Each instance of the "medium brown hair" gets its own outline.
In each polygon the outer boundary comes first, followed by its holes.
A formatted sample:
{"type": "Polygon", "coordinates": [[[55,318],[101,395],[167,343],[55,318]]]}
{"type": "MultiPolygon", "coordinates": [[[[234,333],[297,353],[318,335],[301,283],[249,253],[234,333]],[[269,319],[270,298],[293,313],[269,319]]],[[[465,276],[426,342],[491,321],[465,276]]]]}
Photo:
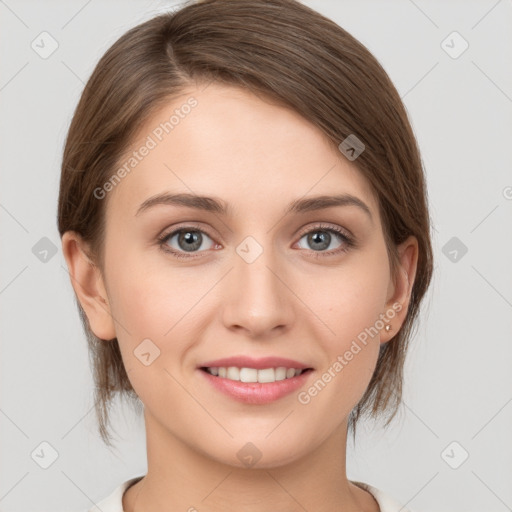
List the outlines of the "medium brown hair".
{"type": "MultiPolygon", "coordinates": [[[[58,204],[58,227],[61,237],[67,230],[76,231],[90,247],[90,256],[103,274],[106,200],[98,200],[93,192],[111,178],[123,154],[144,122],[164,104],[194,84],[213,82],[241,87],[291,108],[320,129],[336,147],[353,133],[366,147],[354,163],[369,183],[378,201],[392,274],[397,272],[397,246],[411,235],[418,239],[419,253],[416,276],[405,321],[399,332],[387,343],[382,345],[374,374],[365,393],[350,415],[349,423],[352,428],[362,414],[387,417],[386,425],[396,413],[401,400],[403,369],[406,349],[413,332],[421,301],[430,283],[433,268],[426,184],[417,143],[399,94],[379,62],[364,46],[337,24],[295,0],[205,0],[187,3],[177,11],[159,15],[131,29],[116,41],[99,61],[85,87],[70,125],[63,156],[58,204]]],[[[116,394],[138,401],[123,364],[117,339],[100,341],[92,332],[83,309],[77,299],[77,304],[88,342],[95,386],[95,406],[101,438],[110,446],[108,407],[116,394]]]]}

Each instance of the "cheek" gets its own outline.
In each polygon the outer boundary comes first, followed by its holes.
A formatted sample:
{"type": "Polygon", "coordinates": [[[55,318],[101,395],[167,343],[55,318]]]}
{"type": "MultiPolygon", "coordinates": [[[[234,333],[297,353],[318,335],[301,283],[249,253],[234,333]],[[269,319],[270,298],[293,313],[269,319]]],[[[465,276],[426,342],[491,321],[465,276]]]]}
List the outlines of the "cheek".
{"type": "Polygon", "coordinates": [[[116,321],[116,330],[124,365],[134,388],[141,399],[148,391],[153,395],[156,389],[167,389],[171,378],[165,370],[178,378],[182,367],[188,363],[187,356],[199,338],[200,326],[211,321],[211,312],[215,308],[208,308],[208,300],[201,300],[211,287],[211,281],[204,278],[197,267],[178,269],[165,264],[165,259],[161,256],[150,258],[135,254],[131,256],[126,254],[110,272],[110,292],[113,297],[112,314],[116,321]]]}
{"type": "MultiPolygon", "coordinates": [[[[135,252],[125,253],[110,270],[110,286],[114,304],[113,315],[126,329],[119,328],[121,336],[126,336],[126,330],[132,334],[133,342],[140,342],[144,338],[151,338],[163,342],[172,336],[175,327],[179,329],[188,319],[188,314],[206,290],[206,284],[197,274],[197,267],[194,274],[194,269],[184,270],[165,264],[165,256],[156,254],[151,257],[135,252]]],[[[157,248],[150,251],[156,252],[157,248]]]]}
{"type": "Polygon", "coordinates": [[[119,267],[115,288],[115,307],[112,313],[117,322],[116,331],[124,366],[133,388],[141,400],[151,409],[153,403],[174,403],[179,395],[173,376],[181,380],[176,369],[180,367],[188,348],[188,337],[183,336],[183,330],[189,319],[187,312],[197,299],[191,302],[187,296],[192,292],[182,293],[177,291],[181,285],[178,281],[170,282],[163,278],[161,272],[151,272],[143,268],[138,272],[122,274],[119,267]]]}
{"type": "Polygon", "coordinates": [[[382,263],[372,258],[363,258],[354,265],[348,265],[337,273],[332,275],[327,283],[329,292],[325,298],[320,295],[316,296],[320,304],[318,310],[326,312],[325,322],[334,333],[332,337],[333,343],[338,349],[343,349],[350,344],[351,340],[359,337],[364,339],[364,333],[367,333],[370,342],[374,337],[376,342],[380,340],[373,329],[380,314],[385,312],[385,304],[389,278],[386,260],[382,263]],[[368,335],[368,330],[370,330],[373,336],[368,335]]]}
{"type": "Polygon", "coordinates": [[[303,404],[310,415],[311,429],[324,428],[327,433],[333,426],[341,423],[360,400],[367,388],[375,369],[380,349],[380,330],[374,326],[382,310],[383,294],[377,293],[376,276],[372,280],[369,275],[363,280],[359,276],[352,281],[348,279],[343,281],[345,285],[344,291],[330,301],[326,310],[325,322],[333,332],[318,337],[326,357],[315,378],[299,396],[299,403],[303,404]],[[325,410],[330,410],[329,420],[320,427],[313,418],[321,418],[325,410]]]}
{"type": "Polygon", "coordinates": [[[322,337],[324,349],[327,355],[327,360],[319,375],[321,381],[316,388],[320,388],[324,384],[332,390],[324,395],[338,405],[340,413],[346,409],[346,405],[354,406],[359,400],[367,387],[375,368],[380,348],[380,334],[382,326],[379,316],[385,312],[385,304],[389,277],[386,257],[373,257],[380,252],[368,251],[369,258],[363,256],[333,275],[326,284],[330,293],[316,295],[316,306],[320,316],[332,331],[322,337]]]}
{"type": "Polygon", "coordinates": [[[346,419],[365,393],[375,368],[378,355],[378,345],[365,345],[359,344],[344,352],[339,353],[311,382],[309,387],[303,390],[298,398],[301,403],[309,423],[315,429],[319,428],[318,423],[321,419],[322,427],[328,432],[335,426],[341,424],[346,419]],[[325,417],[325,411],[329,411],[327,419],[325,417]]]}

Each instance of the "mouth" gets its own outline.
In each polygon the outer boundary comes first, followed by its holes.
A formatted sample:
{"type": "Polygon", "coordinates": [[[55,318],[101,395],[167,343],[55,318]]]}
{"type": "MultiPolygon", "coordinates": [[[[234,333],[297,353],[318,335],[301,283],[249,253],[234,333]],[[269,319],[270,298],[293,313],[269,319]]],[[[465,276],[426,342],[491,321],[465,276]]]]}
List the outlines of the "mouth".
{"type": "Polygon", "coordinates": [[[267,404],[289,395],[303,386],[314,372],[314,368],[293,360],[275,357],[270,357],[255,359],[243,356],[238,356],[206,362],[196,368],[211,388],[234,400],[248,404],[267,404]]]}

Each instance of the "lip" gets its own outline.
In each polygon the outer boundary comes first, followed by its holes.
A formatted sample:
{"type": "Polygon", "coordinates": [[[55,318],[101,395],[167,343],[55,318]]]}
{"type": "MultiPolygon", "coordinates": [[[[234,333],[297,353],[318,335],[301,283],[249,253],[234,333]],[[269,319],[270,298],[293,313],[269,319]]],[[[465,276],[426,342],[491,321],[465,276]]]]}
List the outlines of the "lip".
{"type": "MultiPolygon", "coordinates": [[[[303,386],[314,370],[310,369],[297,376],[287,379],[270,383],[246,383],[212,375],[198,367],[197,371],[203,376],[207,383],[217,390],[233,399],[242,403],[260,405],[271,403],[296,391],[303,386]]],[[[238,366],[233,364],[230,366],[238,366]]],[[[209,364],[208,366],[214,366],[209,364]]]]}
{"type": "Polygon", "coordinates": [[[199,365],[198,368],[211,367],[236,367],[240,368],[244,367],[257,369],[261,369],[282,367],[300,369],[307,369],[312,367],[291,359],[271,356],[256,359],[256,358],[240,355],[205,362],[199,365]]]}

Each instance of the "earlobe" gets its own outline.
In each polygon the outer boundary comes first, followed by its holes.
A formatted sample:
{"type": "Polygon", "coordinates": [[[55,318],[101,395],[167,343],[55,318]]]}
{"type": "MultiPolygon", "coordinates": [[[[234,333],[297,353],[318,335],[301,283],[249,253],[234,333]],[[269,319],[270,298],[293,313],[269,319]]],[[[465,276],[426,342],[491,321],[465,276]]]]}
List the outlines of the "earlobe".
{"type": "Polygon", "coordinates": [[[398,247],[399,263],[399,267],[396,275],[394,281],[390,283],[388,300],[386,304],[386,314],[389,312],[390,319],[381,335],[381,343],[385,343],[397,334],[406,318],[416,274],[418,259],[418,243],[417,238],[412,235],[398,247]]]}
{"type": "Polygon", "coordinates": [[[62,235],[62,249],[67,264],[72,286],[79,301],[88,319],[91,329],[98,338],[105,340],[110,340],[116,337],[115,328],[109,305],[106,290],[100,270],[91,260],[87,253],[87,246],[76,232],[68,231],[62,235]]]}

